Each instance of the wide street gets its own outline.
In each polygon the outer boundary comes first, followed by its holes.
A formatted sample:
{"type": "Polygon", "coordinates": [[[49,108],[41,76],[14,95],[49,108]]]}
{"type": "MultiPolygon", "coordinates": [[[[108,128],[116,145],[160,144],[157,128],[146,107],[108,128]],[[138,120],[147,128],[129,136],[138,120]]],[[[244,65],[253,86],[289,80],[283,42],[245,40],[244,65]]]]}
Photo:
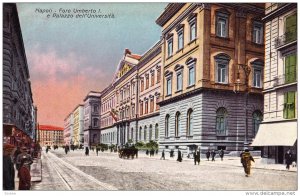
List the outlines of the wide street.
{"type": "MultiPolygon", "coordinates": [[[[150,158],[145,155],[140,153],[138,159],[120,159],[116,153],[102,152],[97,157],[96,152],[90,151],[90,156],[85,156],[83,150],[71,151],[66,156],[62,148],[58,150],[50,150],[48,153],[42,152],[42,182],[33,183],[32,189],[35,190],[149,190],[246,190],[281,190],[292,191],[297,189],[297,173],[293,172],[253,168],[251,177],[245,177],[243,170],[238,164],[232,165],[228,164],[230,160],[225,158],[223,162],[218,159],[214,162],[208,161],[201,159],[200,165],[194,165],[193,161],[185,159],[180,163],[175,159],[170,158],[166,152],[166,160],[159,160],[160,153],[150,158]]],[[[233,161],[239,161],[237,158],[233,161]]]]}

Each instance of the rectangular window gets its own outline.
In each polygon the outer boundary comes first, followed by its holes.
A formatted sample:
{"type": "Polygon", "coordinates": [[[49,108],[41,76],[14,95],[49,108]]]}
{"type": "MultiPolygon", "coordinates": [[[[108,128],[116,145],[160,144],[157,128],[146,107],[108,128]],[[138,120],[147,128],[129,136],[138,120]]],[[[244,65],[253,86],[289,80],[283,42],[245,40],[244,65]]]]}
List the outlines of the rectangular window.
{"type": "Polygon", "coordinates": [[[143,113],[143,102],[141,102],[140,105],[140,114],[142,117],[143,113]]]}
{"type": "Polygon", "coordinates": [[[161,72],[160,67],[157,71],[157,83],[161,82],[160,81],[161,76],[161,72]]]}
{"type": "Polygon", "coordinates": [[[158,111],[160,107],[159,106],[158,101],[159,103],[159,97],[156,97],[156,111],[158,111]]]}
{"type": "Polygon", "coordinates": [[[182,89],[182,73],[178,73],[180,74],[177,74],[177,91],[183,90],[182,89]]]}
{"type": "Polygon", "coordinates": [[[224,64],[219,63],[218,66],[218,80],[216,80],[220,83],[226,83],[226,65],[224,64]]]}
{"type": "Polygon", "coordinates": [[[172,91],[171,93],[171,78],[168,78],[167,81],[167,95],[171,95],[172,91]]]}
{"type": "Polygon", "coordinates": [[[190,23],[190,41],[194,40],[195,38],[196,40],[196,23],[194,19],[193,22],[190,23]]]}
{"type": "Polygon", "coordinates": [[[261,71],[262,73],[261,69],[254,69],[253,78],[254,76],[253,81],[254,84],[253,85],[254,87],[261,88],[261,78],[262,76],[261,71]]]}
{"type": "Polygon", "coordinates": [[[172,38],[168,40],[168,57],[172,56],[173,52],[173,38],[172,38]]]}
{"type": "Polygon", "coordinates": [[[154,99],[151,99],[150,102],[150,112],[153,112],[154,110],[154,99]]]}
{"type": "Polygon", "coordinates": [[[154,86],[154,73],[152,73],[151,76],[151,86],[154,86]]]}
{"type": "Polygon", "coordinates": [[[293,41],[297,39],[297,15],[295,14],[286,18],[285,29],[286,43],[293,41]]]}
{"type": "Polygon", "coordinates": [[[291,119],[295,118],[295,92],[293,91],[289,91],[291,92],[286,92],[284,95],[284,103],[283,118],[287,119],[291,119]]]}
{"type": "Polygon", "coordinates": [[[253,42],[258,44],[262,44],[263,42],[263,24],[259,22],[254,22],[253,29],[253,42]]]}
{"type": "Polygon", "coordinates": [[[180,30],[178,33],[178,50],[182,49],[184,44],[183,30],[180,30]]]}
{"type": "Polygon", "coordinates": [[[195,83],[195,70],[194,66],[193,66],[189,68],[189,86],[196,84],[195,83]]]}
{"type": "Polygon", "coordinates": [[[149,87],[149,77],[150,76],[146,77],[146,88],[144,89],[148,89],[149,87]]]}
{"type": "Polygon", "coordinates": [[[144,90],[144,80],[142,78],[141,83],[141,92],[145,91],[144,90]]]}
{"type": "Polygon", "coordinates": [[[296,82],[297,80],[297,67],[296,60],[297,62],[296,55],[297,54],[292,54],[285,57],[285,83],[289,83],[296,82]]]}
{"type": "Polygon", "coordinates": [[[146,101],[145,104],[145,114],[148,114],[148,101],[146,101]]]}
{"type": "Polygon", "coordinates": [[[222,37],[228,37],[228,16],[227,14],[219,13],[217,15],[217,20],[216,25],[217,23],[216,30],[217,36],[222,37]]]}

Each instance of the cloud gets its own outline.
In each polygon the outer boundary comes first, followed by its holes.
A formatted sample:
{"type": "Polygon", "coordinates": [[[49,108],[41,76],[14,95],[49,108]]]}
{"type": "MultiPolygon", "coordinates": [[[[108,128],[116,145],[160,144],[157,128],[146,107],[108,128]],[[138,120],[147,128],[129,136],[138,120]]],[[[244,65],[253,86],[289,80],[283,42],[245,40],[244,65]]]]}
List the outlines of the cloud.
{"type": "Polygon", "coordinates": [[[101,90],[107,86],[112,76],[106,73],[106,70],[99,68],[100,66],[90,64],[84,56],[74,55],[76,54],[71,52],[60,57],[54,49],[41,50],[40,46],[35,46],[32,50],[27,53],[29,67],[31,76],[32,88],[34,103],[38,108],[38,120],[40,124],[50,124],[59,126],[63,126],[64,118],[79,104],[83,103],[83,100],[88,92],[92,90],[101,90]]]}

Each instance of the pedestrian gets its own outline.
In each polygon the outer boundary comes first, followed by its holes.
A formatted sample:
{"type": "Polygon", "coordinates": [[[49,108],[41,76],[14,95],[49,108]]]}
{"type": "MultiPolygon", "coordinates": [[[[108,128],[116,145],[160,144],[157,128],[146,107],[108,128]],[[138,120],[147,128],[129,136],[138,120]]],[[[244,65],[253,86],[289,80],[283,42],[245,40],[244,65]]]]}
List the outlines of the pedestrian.
{"type": "Polygon", "coordinates": [[[89,148],[87,146],[85,149],[85,155],[88,156],[89,156],[89,148]]]}
{"type": "Polygon", "coordinates": [[[17,165],[17,158],[20,153],[21,153],[20,147],[18,146],[14,153],[14,163],[16,164],[16,168],[18,171],[19,165],[18,163],[17,165]]]}
{"type": "Polygon", "coordinates": [[[292,163],[293,167],[297,167],[297,152],[296,154],[293,150],[292,155],[292,160],[293,162],[292,163]]]}
{"type": "Polygon", "coordinates": [[[15,188],[15,182],[14,177],[15,179],[15,174],[14,165],[11,156],[14,149],[14,146],[9,144],[4,144],[3,147],[3,190],[14,190],[15,188]]]}
{"type": "Polygon", "coordinates": [[[209,161],[210,155],[211,154],[208,148],[208,152],[207,150],[206,155],[207,161],[209,161]]]}
{"type": "Polygon", "coordinates": [[[30,170],[29,168],[25,166],[26,158],[22,158],[21,160],[20,167],[18,174],[19,180],[19,190],[30,190],[31,184],[31,179],[30,170]]]}
{"type": "Polygon", "coordinates": [[[98,157],[98,153],[100,149],[97,147],[96,148],[96,153],[98,157]]]}
{"type": "Polygon", "coordinates": [[[161,159],[165,160],[165,153],[163,149],[162,154],[162,155],[160,159],[161,161],[161,159]]]}
{"type": "Polygon", "coordinates": [[[211,154],[212,158],[212,161],[215,161],[215,157],[216,153],[215,150],[212,150],[211,154]]]}
{"type": "Polygon", "coordinates": [[[65,149],[65,154],[69,153],[68,152],[68,146],[66,144],[65,149]]]}
{"type": "Polygon", "coordinates": [[[148,148],[146,151],[146,155],[150,154],[149,153],[148,148]]]}
{"type": "Polygon", "coordinates": [[[178,154],[177,161],[182,162],[182,155],[180,150],[178,148],[178,154]]]}
{"type": "Polygon", "coordinates": [[[194,161],[194,165],[196,165],[197,159],[197,157],[196,150],[193,154],[194,161]]]}
{"type": "Polygon", "coordinates": [[[48,153],[48,146],[46,149],[46,153],[48,153]]]}
{"type": "Polygon", "coordinates": [[[197,159],[196,157],[197,160],[196,160],[199,166],[200,162],[200,150],[198,150],[196,155],[197,159]]]}
{"type": "Polygon", "coordinates": [[[244,176],[249,177],[250,173],[251,165],[251,161],[255,162],[253,158],[248,149],[244,149],[246,150],[242,153],[241,154],[242,156],[241,161],[244,168],[244,172],[247,174],[244,176]]]}
{"type": "Polygon", "coordinates": [[[219,153],[219,155],[221,159],[221,161],[223,161],[224,153],[223,149],[221,149],[219,153]]]}
{"type": "Polygon", "coordinates": [[[292,155],[290,151],[290,148],[285,154],[286,169],[290,170],[288,169],[290,169],[290,165],[292,164],[292,155]]]}
{"type": "Polygon", "coordinates": [[[32,158],[30,154],[28,154],[28,151],[26,147],[22,147],[21,149],[21,153],[18,155],[17,160],[17,164],[21,165],[20,164],[22,159],[25,159],[24,166],[28,167],[28,168],[30,172],[30,167],[33,162],[32,158]]]}
{"type": "Polygon", "coordinates": [[[171,149],[170,154],[170,158],[173,158],[174,156],[174,151],[175,150],[171,149]]]}

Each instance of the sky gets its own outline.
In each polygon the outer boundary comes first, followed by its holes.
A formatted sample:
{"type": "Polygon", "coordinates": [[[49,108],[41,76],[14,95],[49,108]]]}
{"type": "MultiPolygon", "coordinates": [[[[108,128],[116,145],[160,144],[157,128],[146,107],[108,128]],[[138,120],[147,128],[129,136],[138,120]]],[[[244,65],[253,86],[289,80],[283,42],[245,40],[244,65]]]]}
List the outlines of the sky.
{"type": "Polygon", "coordinates": [[[34,103],[38,109],[38,120],[39,124],[49,124],[63,127],[66,116],[75,109],[78,104],[82,104],[85,97],[89,91],[101,91],[111,83],[119,61],[122,57],[125,48],[129,48],[134,54],[143,54],[160,39],[161,31],[161,27],[156,24],[155,21],[163,11],[168,3],[18,3],[17,6],[22,33],[29,70],[34,103]],[[75,14],[76,9],[91,10],[97,12],[93,15],[106,15],[110,14],[110,18],[86,18],[76,18],[77,12],[75,14]],[[60,14],[71,14],[74,18],[55,18],[60,14]]]}

